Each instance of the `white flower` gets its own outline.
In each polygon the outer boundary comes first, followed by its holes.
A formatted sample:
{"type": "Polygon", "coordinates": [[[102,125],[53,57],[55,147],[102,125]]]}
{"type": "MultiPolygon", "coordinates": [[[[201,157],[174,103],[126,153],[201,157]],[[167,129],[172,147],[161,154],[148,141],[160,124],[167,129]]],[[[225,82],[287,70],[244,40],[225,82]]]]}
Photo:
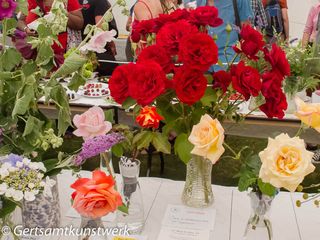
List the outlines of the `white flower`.
{"type": "Polygon", "coordinates": [[[8,188],[6,192],[5,193],[5,197],[9,198],[13,197],[14,193],[15,193],[15,189],[11,188],[8,188]]]}
{"type": "Polygon", "coordinates": [[[16,172],[18,169],[19,168],[13,167],[9,167],[8,170],[10,172],[16,172]]]}
{"type": "Polygon", "coordinates": [[[12,167],[11,163],[7,162],[6,161],[3,165],[2,163],[1,169],[7,170],[11,167],[12,167]]]}
{"type": "Polygon", "coordinates": [[[39,190],[38,189],[34,189],[31,191],[34,195],[38,195],[39,194],[39,190]]]}
{"type": "Polygon", "coordinates": [[[28,186],[31,190],[32,189],[35,187],[35,184],[33,183],[29,183],[28,186]]]}
{"type": "Polygon", "coordinates": [[[1,168],[0,169],[0,175],[2,179],[8,176],[9,176],[9,171],[7,169],[1,168]]]}
{"type": "Polygon", "coordinates": [[[86,53],[87,51],[91,51],[99,53],[102,53],[106,51],[105,47],[107,43],[112,41],[114,40],[114,36],[118,33],[116,31],[112,29],[111,31],[102,31],[96,34],[90,39],[88,43],[87,43],[83,46],[80,49],[81,52],[86,53]]]}
{"type": "Polygon", "coordinates": [[[1,183],[0,186],[0,195],[6,194],[4,193],[7,191],[7,187],[8,188],[6,183],[1,183]]]}
{"type": "Polygon", "coordinates": [[[35,199],[35,194],[32,192],[25,192],[24,195],[24,199],[27,201],[34,201],[35,199]]]}
{"type": "Polygon", "coordinates": [[[18,190],[15,190],[13,193],[12,199],[13,198],[15,201],[19,201],[18,202],[22,200],[24,196],[23,192],[18,190]]]}
{"type": "Polygon", "coordinates": [[[38,169],[44,172],[46,172],[46,169],[43,163],[42,162],[38,162],[38,169]]]}
{"type": "Polygon", "coordinates": [[[43,179],[44,175],[45,174],[39,173],[37,175],[38,179],[43,179]]]}
{"type": "Polygon", "coordinates": [[[52,193],[51,189],[56,183],[56,181],[47,176],[46,179],[46,180],[43,192],[44,196],[48,196],[48,197],[52,198],[52,193]]]}
{"type": "Polygon", "coordinates": [[[16,162],[16,167],[19,168],[23,168],[24,165],[23,162],[16,162]]]}
{"type": "Polygon", "coordinates": [[[22,163],[23,161],[24,165],[29,166],[29,165],[31,161],[30,159],[24,158],[23,157],[22,163]]]}
{"type": "Polygon", "coordinates": [[[34,170],[38,170],[39,168],[39,167],[38,163],[34,162],[31,162],[29,165],[30,169],[34,170]]]}

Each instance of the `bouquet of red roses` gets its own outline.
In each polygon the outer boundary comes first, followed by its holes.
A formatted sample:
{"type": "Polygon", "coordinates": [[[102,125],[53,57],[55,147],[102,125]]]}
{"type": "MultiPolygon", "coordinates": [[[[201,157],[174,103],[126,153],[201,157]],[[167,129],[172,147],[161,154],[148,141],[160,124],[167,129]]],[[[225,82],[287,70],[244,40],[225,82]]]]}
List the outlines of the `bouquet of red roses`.
{"type": "Polygon", "coordinates": [[[144,128],[157,128],[161,119],[164,124],[161,134],[144,130],[134,142],[137,143],[142,142],[141,149],[151,143],[161,152],[170,152],[170,145],[167,140],[169,133],[174,131],[177,137],[175,143],[175,151],[185,163],[192,156],[185,153],[194,146],[188,140],[193,126],[199,123],[201,116],[208,114],[219,121],[228,119],[237,121],[243,118],[237,111],[239,104],[248,100],[252,97],[261,99],[259,108],[270,118],[274,117],[283,118],[287,104],[285,95],[282,90],[282,82],[290,73],[290,67],[283,50],[275,44],[269,48],[264,41],[262,34],[248,25],[244,26],[240,33],[241,39],[234,49],[236,53],[233,62],[228,63],[226,68],[212,74],[207,72],[211,65],[218,64],[218,48],[213,38],[207,34],[207,28],[219,26],[223,22],[218,16],[218,10],[214,7],[205,6],[192,10],[180,9],[168,15],[161,15],[157,18],[136,23],[133,29],[132,40],[136,42],[143,41],[147,44],[138,56],[136,64],[121,65],[114,71],[109,83],[111,94],[115,101],[127,108],[135,106],[133,112],[138,116],[140,112],[145,115],[138,117],[138,123],[144,128]],[[233,101],[229,101],[229,97],[236,95],[237,96],[233,101]],[[235,59],[241,59],[238,64],[234,64],[235,59]],[[154,126],[152,116],[155,116],[154,126]]]}

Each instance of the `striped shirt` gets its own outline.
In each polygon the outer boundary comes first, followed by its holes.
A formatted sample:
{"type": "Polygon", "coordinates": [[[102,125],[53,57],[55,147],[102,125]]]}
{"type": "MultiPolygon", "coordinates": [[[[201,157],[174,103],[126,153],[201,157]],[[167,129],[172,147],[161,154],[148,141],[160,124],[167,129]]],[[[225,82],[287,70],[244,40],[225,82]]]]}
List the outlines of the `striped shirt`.
{"type": "Polygon", "coordinates": [[[254,16],[253,22],[254,26],[261,27],[259,28],[264,28],[268,26],[268,23],[265,11],[263,6],[261,0],[251,0],[251,5],[254,16]]]}

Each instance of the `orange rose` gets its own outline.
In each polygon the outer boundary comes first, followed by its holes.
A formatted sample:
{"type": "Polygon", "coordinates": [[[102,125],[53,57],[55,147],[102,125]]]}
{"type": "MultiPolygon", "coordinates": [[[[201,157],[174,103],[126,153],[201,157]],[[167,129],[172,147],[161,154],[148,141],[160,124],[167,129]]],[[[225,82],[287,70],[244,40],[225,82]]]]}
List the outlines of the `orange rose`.
{"type": "Polygon", "coordinates": [[[76,191],[72,194],[73,202],[73,207],[82,216],[95,219],[95,218],[99,218],[117,210],[118,206],[122,206],[122,200],[120,195],[114,188],[115,182],[112,176],[108,176],[103,172],[99,170],[95,170],[92,174],[92,179],[86,178],[80,178],[74,182],[71,186],[76,191]]]}
{"type": "Polygon", "coordinates": [[[152,128],[157,129],[159,126],[160,120],[163,120],[163,117],[159,115],[156,111],[156,107],[152,107],[146,106],[140,110],[140,114],[136,117],[136,121],[141,127],[146,128],[152,128]]]}

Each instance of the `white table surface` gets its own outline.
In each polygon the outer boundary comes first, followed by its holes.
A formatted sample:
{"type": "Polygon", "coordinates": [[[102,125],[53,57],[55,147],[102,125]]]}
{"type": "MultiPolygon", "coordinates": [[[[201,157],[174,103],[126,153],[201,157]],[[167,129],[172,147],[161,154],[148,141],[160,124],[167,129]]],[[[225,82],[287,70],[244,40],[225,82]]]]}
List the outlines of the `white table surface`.
{"type": "MultiPolygon", "coordinates": [[[[300,208],[295,207],[295,200],[302,197],[300,193],[292,193],[282,192],[278,194],[273,203],[271,213],[271,219],[273,226],[274,240],[320,240],[320,208],[316,208],[312,204],[304,205],[300,208]]],[[[217,211],[214,229],[210,240],[242,240],[242,236],[248,219],[251,212],[249,199],[246,193],[240,193],[235,187],[226,187],[213,185],[213,190],[215,198],[215,202],[213,206],[217,211]]],[[[184,184],[184,182],[157,178],[140,178],[139,181],[141,186],[145,211],[145,227],[142,235],[147,236],[149,240],[156,240],[161,228],[161,223],[165,213],[168,204],[182,204],[180,199],[184,184]]],[[[72,191],[70,186],[76,178],[72,176],[70,171],[64,171],[58,177],[59,191],[61,206],[62,222],[62,226],[72,226],[76,227],[80,226],[80,216],[72,218],[67,216],[71,209],[70,198],[72,191]]],[[[77,239],[77,237],[55,237],[50,239],[57,240],[77,239]]],[[[81,172],[82,176],[90,176],[90,172],[81,172]]]]}

